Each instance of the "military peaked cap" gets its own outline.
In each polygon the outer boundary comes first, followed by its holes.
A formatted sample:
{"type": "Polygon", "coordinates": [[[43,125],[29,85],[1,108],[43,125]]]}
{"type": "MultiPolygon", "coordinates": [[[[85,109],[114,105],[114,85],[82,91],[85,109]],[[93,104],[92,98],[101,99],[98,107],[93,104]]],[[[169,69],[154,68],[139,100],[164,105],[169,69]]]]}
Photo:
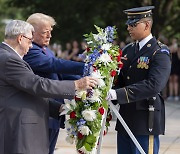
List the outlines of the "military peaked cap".
{"type": "Polygon", "coordinates": [[[125,14],[127,14],[128,19],[126,23],[127,25],[138,22],[140,20],[143,18],[144,18],[152,16],[152,9],[154,9],[154,6],[144,6],[146,7],[141,7],[133,8],[125,10],[124,11],[125,14]]]}

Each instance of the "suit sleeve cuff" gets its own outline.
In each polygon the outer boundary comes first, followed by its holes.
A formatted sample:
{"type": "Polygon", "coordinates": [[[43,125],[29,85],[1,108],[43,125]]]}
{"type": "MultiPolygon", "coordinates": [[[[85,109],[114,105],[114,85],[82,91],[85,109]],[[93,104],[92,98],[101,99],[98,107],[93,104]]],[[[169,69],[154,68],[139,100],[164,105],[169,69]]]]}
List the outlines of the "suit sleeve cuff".
{"type": "Polygon", "coordinates": [[[117,97],[117,103],[120,104],[125,104],[129,103],[129,99],[127,90],[125,89],[127,88],[119,88],[121,89],[116,89],[117,97]]]}

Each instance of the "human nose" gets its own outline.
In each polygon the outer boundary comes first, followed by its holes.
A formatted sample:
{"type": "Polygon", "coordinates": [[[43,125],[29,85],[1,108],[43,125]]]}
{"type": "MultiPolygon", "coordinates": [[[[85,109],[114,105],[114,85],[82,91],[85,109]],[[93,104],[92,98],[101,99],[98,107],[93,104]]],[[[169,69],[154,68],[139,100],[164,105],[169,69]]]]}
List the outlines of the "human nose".
{"type": "Polygon", "coordinates": [[[29,44],[29,48],[32,48],[33,47],[32,42],[29,44]]]}
{"type": "Polygon", "coordinates": [[[129,25],[127,25],[127,30],[129,31],[132,27],[129,25]]]}

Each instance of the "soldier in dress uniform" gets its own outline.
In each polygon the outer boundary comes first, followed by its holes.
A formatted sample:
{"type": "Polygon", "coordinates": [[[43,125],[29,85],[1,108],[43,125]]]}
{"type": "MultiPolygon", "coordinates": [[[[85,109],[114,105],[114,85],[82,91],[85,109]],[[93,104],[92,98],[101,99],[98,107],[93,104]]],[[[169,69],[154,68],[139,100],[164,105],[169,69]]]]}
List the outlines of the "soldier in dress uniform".
{"type": "MultiPolygon", "coordinates": [[[[170,74],[171,67],[170,52],[167,46],[157,41],[155,37],[152,36],[151,31],[152,26],[153,22],[152,17],[152,9],[154,9],[154,6],[148,6],[144,7],[141,7],[129,9],[124,11],[128,18],[127,23],[127,29],[131,37],[135,42],[131,43],[124,47],[123,52],[123,57],[122,61],[124,65],[119,75],[119,79],[118,88],[110,90],[109,95],[109,99],[113,100],[114,104],[120,104],[120,108],[119,112],[144,150],[148,154],[158,154],[159,148],[159,135],[164,134],[165,128],[165,110],[164,101],[161,95],[161,92],[166,85],[170,74]]],[[[118,133],[117,134],[118,154],[138,154],[140,153],[129,136],[127,134],[121,123],[117,120],[116,129],[118,133]]]]}

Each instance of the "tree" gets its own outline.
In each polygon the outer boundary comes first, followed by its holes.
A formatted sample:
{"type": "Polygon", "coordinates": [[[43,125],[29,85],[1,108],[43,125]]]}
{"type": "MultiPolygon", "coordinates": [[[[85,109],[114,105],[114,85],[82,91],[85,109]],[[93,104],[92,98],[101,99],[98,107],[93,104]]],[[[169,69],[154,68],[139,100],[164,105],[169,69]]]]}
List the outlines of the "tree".
{"type": "Polygon", "coordinates": [[[21,14],[22,9],[21,8],[11,7],[10,9],[6,2],[6,0],[0,0],[0,7],[1,5],[0,14],[0,40],[1,42],[4,38],[4,33],[5,25],[10,21],[8,20],[15,19],[23,19],[23,16],[21,15],[22,13],[21,14]]]}
{"type": "Polygon", "coordinates": [[[177,15],[180,14],[180,4],[179,0],[163,0],[159,1],[155,0],[140,0],[129,2],[124,0],[118,1],[120,0],[87,0],[89,1],[83,0],[74,0],[70,1],[64,0],[59,1],[53,0],[49,1],[39,0],[34,0],[33,2],[28,0],[7,0],[10,6],[13,6],[21,8],[26,8],[23,14],[26,19],[31,13],[37,12],[41,12],[49,15],[55,18],[58,24],[55,28],[53,32],[53,36],[52,40],[64,43],[73,39],[82,40],[84,33],[88,33],[96,29],[92,26],[95,24],[103,28],[109,25],[116,25],[120,39],[123,40],[128,36],[125,23],[127,19],[126,15],[123,12],[124,9],[148,5],[155,5],[154,14],[154,24],[153,33],[157,38],[160,33],[168,37],[175,37],[175,36],[179,38],[180,33],[178,24],[180,20],[177,15]]]}

